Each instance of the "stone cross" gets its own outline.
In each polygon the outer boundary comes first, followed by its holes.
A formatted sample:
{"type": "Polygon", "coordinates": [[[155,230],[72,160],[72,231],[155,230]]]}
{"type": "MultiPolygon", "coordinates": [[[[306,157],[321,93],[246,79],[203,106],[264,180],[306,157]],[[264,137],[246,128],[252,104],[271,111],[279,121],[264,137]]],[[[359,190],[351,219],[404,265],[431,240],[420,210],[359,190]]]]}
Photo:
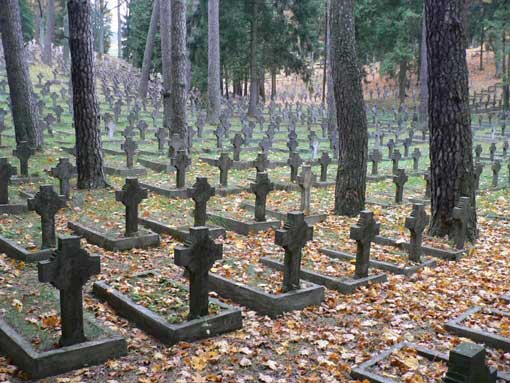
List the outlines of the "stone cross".
{"type": "Polygon", "coordinates": [[[480,177],[483,171],[484,167],[484,166],[481,162],[477,162],[474,167],[475,181],[475,190],[479,190],[480,184],[480,177]]]}
{"type": "Polygon", "coordinates": [[[219,159],[215,161],[216,166],[220,169],[220,185],[223,187],[228,187],[228,173],[229,169],[233,166],[233,161],[229,157],[228,153],[223,151],[220,155],[219,159]]]}
{"type": "Polygon", "coordinates": [[[7,158],[0,158],[0,205],[6,205],[9,203],[8,190],[9,181],[12,176],[17,174],[17,169],[8,163],[7,158]]]}
{"type": "Polygon", "coordinates": [[[321,168],[320,181],[323,182],[327,182],[327,173],[328,167],[331,163],[332,161],[328,153],[327,152],[323,152],[320,159],[319,158],[319,163],[321,168]]]}
{"type": "Polygon", "coordinates": [[[125,236],[128,237],[136,236],[138,232],[138,207],[142,200],[148,198],[148,193],[147,189],[141,187],[137,178],[126,178],[125,184],[122,189],[115,192],[116,201],[122,203],[125,207],[125,236]]]}
{"type": "Polygon", "coordinates": [[[498,185],[498,178],[499,172],[501,169],[501,161],[499,160],[497,160],[493,162],[492,167],[492,174],[493,172],[492,179],[492,185],[493,187],[497,187],[498,185]]]}
{"type": "Polygon", "coordinates": [[[497,383],[497,371],[488,367],[486,364],[486,352],[484,346],[478,344],[465,342],[458,345],[449,355],[448,366],[448,371],[441,381],[444,383],[497,383]]]}
{"type": "Polygon", "coordinates": [[[168,137],[168,133],[167,129],[163,128],[158,128],[155,134],[158,144],[158,150],[159,152],[163,152],[165,148],[165,141],[166,143],[168,137]]]}
{"type": "Polygon", "coordinates": [[[382,161],[382,156],[381,152],[377,149],[374,149],[369,155],[369,159],[372,163],[372,167],[371,174],[374,175],[374,176],[378,174],[378,163],[382,161]]]}
{"type": "Polygon", "coordinates": [[[209,272],[216,261],[222,259],[223,249],[222,244],[217,244],[209,237],[209,229],[203,226],[190,228],[190,235],[184,246],[176,246],[174,254],[174,261],[176,265],[186,268],[189,273],[189,279],[190,291],[189,303],[190,309],[188,319],[191,320],[209,315],[209,272]]]}
{"type": "Polygon", "coordinates": [[[240,133],[236,133],[231,141],[233,146],[234,160],[234,161],[238,161],[240,160],[240,156],[241,148],[244,143],[244,139],[243,139],[241,134],[240,133]]]}
{"type": "Polygon", "coordinates": [[[55,248],[56,244],[55,225],[55,215],[58,211],[66,206],[65,197],[58,195],[53,189],[53,185],[41,185],[39,191],[34,196],[34,197],[27,200],[28,209],[37,213],[41,218],[42,244],[41,249],[51,248],[55,248]]]}
{"type": "Polygon", "coordinates": [[[412,143],[412,139],[408,138],[406,138],[403,143],[404,147],[404,157],[407,158],[409,157],[409,150],[412,143]]]}
{"type": "Polygon", "coordinates": [[[176,170],[176,188],[181,189],[185,187],[186,170],[191,164],[191,160],[187,154],[185,150],[179,150],[176,155],[174,159],[172,159],[172,163],[176,170]]]}
{"type": "Polygon", "coordinates": [[[413,208],[412,212],[410,216],[406,218],[405,222],[405,226],[410,232],[411,237],[410,239],[409,256],[409,260],[419,263],[421,262],[422,250],[422,242],[423,232],[427,225],[429,221],[429,217],[426,212],[424,204],[413,204],[413,208]]]}
{"type": "Polygon", "coordinates": [[[301,192],[301,211],[303,211],[306,216],[310,214],[311,194],[311,190],[313,185],[316,181],[316,176],[312,174],[312,169],[310,165],[303,165],[301,174],[298,178],[297,182],[300,188],[301,192]]]}
{"type": "Polygon", "coordinates": [[[491,143],[489,150],[490,161],[494,161],[496,150],[497,150],[496,145],[495,143],[491,143]]]}
{"type": "Polygon", "coordinates": [[[408,181],[408,177],[405,172],[405,169],[398,169],[393,177],[393,182],[396,186],[395,203],[402,203],[403,199],[403,195],[404,187],[405,183],[408,181]]]}
{"type": "Polygon", "coordinates": [[[392,174],[394,175],[397,173],[398,167],[399,162],[402,156],[401,155],[400,151],[397,149],[395,149],[392,154],[391,158],[392,164],[392,174]]]}
{"type": "Polygon", "coordinates": [[[18,142],[16,149],[11,153],[20,160],[20,175],[24,177],[29,177],[28,170],[28,161],[31,156],[35,153],[34,149],[30,147],[29,143],[25,141],[18,142]]]}
{"type": "Polygon", "coordinates": [[[70,163],[69,158],[60,158],[57,166],[51,169],[50,174],[55,178],[59,179],[59,189],[60,195],[64,196],[67,199],[69,199],[70,193],[70,179],[76,175],[76,167],[70,163]]]}
{"type": "Polygon", "coordinates": [[[256,169],[258,173],[261,172],[266,172],[269,166],[269,161],[266,153],[259,153],[255,161],[253,161],[253,165],[256,169]]]}
{"type": "Polygon", "coordinates": [[[255,202],[255,222],[262,222],[266,221],[266,206],[267,196],[270,192],[274,190],[274,184],[270,181],[267,172],[257,172],[256,181],[250,185],[250,189],[252,193],[254,193],[256,197],[255,202]]]}
{"type": "Polygon", "coordinates": [[[453,218],[455,221],[455,245],[458,250],[463,249],[466,241],[467,232],[469,216],[471,211],[471,205],[469,197],[460,197],[458,202],[453,211],[453,218]]]}
{"type": "Polygon", "coordinates": [[[194,226],[205,226],[207,218],[207,203],[210,198],[215,195],[215,188],[210,186],[206,177],[197,177],[196,182],[192,187],[187,189],[189,199],[192,198],[195,203],[194,218],[194,226]]]}
{"type": "Polygon", "coordinates": [[[478,144],[475,148],[475,156],[476,162],[480,162],[481,158],[481,155],[483,151],[482,145],[478,144]]]}
{"type": "Polygon", "coordinates": [[[38,278],[41,283],[51,283],[60,293],[60,306],[62,335],[59,342],[62,347],[70,346],[87,341],[84,331],[83,308],[83,298],[82,289],[91,276],[100,274],[101,269],[99,256],[92,256],[88,254],[86,250],[80,248],[80,237],[70,237],[68,238],[59,238],[58,243],[58,248],[54,251],[50,260],[40,262],[38,265],[38,278]]]}
{"type": "Polygon", "coordinates": [[[287,162],[291,170],[290,176],[290,180],[291,182],[295,182],[297,180],[297,176],[299,168],[302,164],[303,162],[298,152],[291,152],[289,158],[287,162]]]}
{"type": "Polygon", "coordinates": [[[121,146],[122,150],[125,152],[126,156],[126,165],[128,169],[129,169],[133,168],[134,162],[134,156],[135,152],[138,147],[137,143],[129,136],[126,136],[125,141],[121,146]]]}
{"type": "Polygon", "coordinates": [[[283,228],[275,231],[275,244],[283,247],[285,251],[284,266],[283,292],[288,292],[300,289],[300,277],[302,250],[305,246],[307,242],[313,239],[313,227],[308,225],[302,212],[292,212],[287,214],[287,220],[283,228]]]}
{"type": "Polygon", "coordinates": [[[413,163],[413,169],[415,172],[419,170],[419,161],[421,157],[421,152],[419,148],[417,146],[412,153],[413,163]]]}
{"type": "Polygon", "coordinates": [[[393,139],[391,139],[387,142],[388,154],[388,158],[391,159],[392,157],[393,152],[395,145],[395,143],[393,139]]]}
{"type": "Polygon", "coordinates": [[[146,121],[144,120],[140,120],[138,123],[137,127],[139,131],[140,136],[140,140],[145,140],[145,135],[148,128],[148,125],[146,121]]]}
{"type": "Polygon", "coordinates": [[[425,198],[427,199],[431,197],[431,186],[430,171],[426,171],[424,175],[425,187],[425,198]]]}
{"type": "Polygon", "coordinates": [[[361,211],[358,223],[350,227],[350,238],[356,241],[357,245],[356,263],[355,270],[355,278],[358,279],[368,277],[369,264],[371,243],[380,232],[380,224],[375,221],[373,212],[367,211],[361,211]]]}

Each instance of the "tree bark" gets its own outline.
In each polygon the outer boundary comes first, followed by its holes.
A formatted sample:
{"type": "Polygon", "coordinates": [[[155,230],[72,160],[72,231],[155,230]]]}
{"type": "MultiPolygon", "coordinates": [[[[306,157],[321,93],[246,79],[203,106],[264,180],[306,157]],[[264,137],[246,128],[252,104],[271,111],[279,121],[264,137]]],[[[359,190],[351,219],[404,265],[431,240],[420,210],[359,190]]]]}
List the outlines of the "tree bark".
{"type": "Polygon", "coordinates": [[[219,0],[208,0],[208,100],[207,119],[210,124],[218,124],[221,106],[220,81],[220,48],[219,25],[219,0]]]}
{"type": "Polygon", "coordinates": [[[506,44],[507,46],[506,37],[506,32],[507,31],[503,30],[502,37],[502,53],[503,75],[503,109],[506,111],[510,110],[510,51],[508,57],[508,61],[507,63],[506,50],[506,44]]]}
{"type": "Polygon", "coordinates": [[[469,107],[468,71],[466,58],[464,26],[462,20],[463,0],[426,0],[426,15],[428,70],[431,183],[431,223],[429,231],[431,235],[439,236],[452,235],[454,230],[453,210],[460,197],[465,196],[471,199],[471,212],[468,222],[467,238],[473,241],[476,237],[476,220],[475,180],[473,168],[471,119],[469,107]]]}
{"type": "Polygon", "coordinates": [[[277,92],[277,78],[276,69],[273,68],[271,71],[271,100],[273,100],[273,102],[276,98],[277,92]]]}
{"type": "Polygon", "coordinates": [[[105,17],[104,13],[105,11],[105,7],[104,0],[99,0],[99,13],[98,11],[99,22],[98,49],[99,57],[100,55],[101,59],[105,52],[105,17]]]}
{"type": "Polygon", "coordinates": [[[171,77],[172,75],[171,92],[172,112],[170,130],[171,135],[178,134],[187,144],[187,118],[186,109],[187,97],[186,74],[187,51],[186,48],[186,0],[171,0],[172,18],[172,25],[171,46],[172,50],[171,61],[171,77]]]}
{"type": "Polygon", "coordinates": [[[171,63],[172,59],[171,54],[171,26],[172,22],[171,5],[171,0],[160,0],[160,25],[161,47],[162,62],[163,92],[163,127],[170,131],[172,110],[171,91],[171,63]]]}
{"type": "Polygon", "coordinates": [[[251,33],[250,61],[250,94],[248,112],[248,116],[255,116],[259,98],[259,90],[258,79],[259,71],[257,65],[257,2],[254,0],[252,8],[251,33]]]}
{"type": "Polygon", "coordinates": [[[334,95],[336,103],[336,107],[339,143],[339,157],[335,195],[335,214],[341,215],[354,216],[364,209],[365,205],[368,141],[367,119],[364,104],[362,85],[362,77],[356,51],[355,36],[355,23],[354,14],[355,0],[336,0],[331,2],[331,63],[334,86],[334,95]]]}
{"type": "Polygon", "coordinates": [[[428,79],[427,56],[427,45],[426,41],[427,35],[425,15],[425,8],[423,12],[421,46],[421,52],[420,75],[420,101],[418,110],[419,116],[420,131],[428,130],[428,79]]]}
{"type": "Polygon", "coordinates": [[[119,59],[122,58],[122,28],[121,9],[122,0],[117,0],[117,27],[118,31],[117,36],[117,40],[118,50],[117,55],[119,59]]]}
{"type": "Polygon", "coordinates": [[[328,23],[327,26],[327,39],[326,43],[327,47],[326,51],[327,57],[326,61],[327,71],[327,99],[328,121],[328,131],[331,132],[335,131],[337,128],[337,122],[336,103],[334,93],[334,85],[332,72],[331,53],[331,0],[327,0],[328,23]]]}
{"type": "Polygon", "coordinates": [[[69,49],[69,21],[67,9],[67,3],[65,3],[65,14],[63,20],[63,29],[64,33],[63,40],[63,57],[64,65],[67,67],[69,63],[70,54],[69,49]]]}
{"type": "Polygon", "coordinates": [[[24,141],[29,142],[32,147],[39,149],[42,144],[42,133],[39,127],[36,107],[32,97],[32,85],[24,50],[20,11],[18,0],[0,0],[0,8],[2,11],[0,14],[0,31],[2,35],[2,42],[9,88],[16,141],[18,143],[24,141]]]}
{"type": "Polygon", "coordinates": [[[152,12],[149,29],[146,42],[143,61],[140,81],[139,90],[139,98],[145,99],[147,95],[148,84],[151,67],[153,51],[154,48],[158,24],[160,15],[159,6],[159,0],[154,0],[152,12]]]}
{"type": "Polygon", "coordinates": [[[106,185],[103,169],[103,158],[99,114],[94,76],[94,55],[91,26],[91,5],[89,0],[68,0],[67,4],[69,16],[71,63],[71,73],[73,97],[74,122],[76,138],[76,163],[78,175],[77,185],[79,189],[93,189],[105,187],[106,185]]]}
{"type": "Polygon", "coordinates": [[[407,84],[407,73],[408,65],[407,60],[404,59],[400,61],[399,70],[398,82],[399,88],[399,105],[403,105],[405,103],[407,84]]]}
{"type": "Polygon", "coordinates": [[[52,47],[54,35],[55,19],[55,0],[48,0],[47,7],[47,15],[46,22],[44,43],[43,54],[42,59],[44,64],[48,65],[52,65],[52,47]]]}

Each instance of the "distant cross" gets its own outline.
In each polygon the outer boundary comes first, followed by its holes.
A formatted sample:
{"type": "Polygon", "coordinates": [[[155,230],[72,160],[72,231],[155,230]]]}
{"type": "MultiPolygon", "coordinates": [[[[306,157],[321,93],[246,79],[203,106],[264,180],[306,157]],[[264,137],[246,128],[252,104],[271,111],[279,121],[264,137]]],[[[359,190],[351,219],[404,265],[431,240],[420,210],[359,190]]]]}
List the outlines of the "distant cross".
{"type": "Polygon", "coordinates": [[[272,145],[272,141],[268,138],[266,137],[262,139],[259,144],[259,148],[261,149],[263,153],[267,154],[272,145]]]}
{"type": "Polygon", "coordinates": [[[240,133],[236,133],[233,138],[232,141],[234,157],[234,161],[239,161],[240,159],[240,154],[242,146],[244,143],[244,139],[243,139],[241,134],[240,133]]]}
{"type": "Polygon", "coordinates": [[[460,197],[458,202],[453,211],[453,218],[455,222],[455,245],[458,250],[463,249],[466,241],[467,232],[469,216],[471,212],[471,205],[469,197],[460,197]]]}
{"type": "Polygon", "coordinates": [[[137,128],[139,131],[140,136],[140,140],[145,140],[145,134],[148,128],[148,125],[146,121],[142,120],[141,119],[138,123],[137,128]]]}
{"type": "Polygon", "coordinates": [[[219,168],[220,172],[220,184],[223,188],[228,186],[228,173],[229,169],[233,166],[233,161],[229,157],[228,153],[223,151],[220,155],[219,159],[215,161],[217,167],[219,168]]]}
{"type": "Polygon", "coordinates": [[[185,267],[189,274],[190,295],[189,300],[190,309],[188,319],[191,320],[209,315],[209,272],[216,261],[222,259],[223,249],[222,244],[217,244],[209,237],[209,228],[201,226],[190,228],[190,235],[189,239],[184,246],[176,246],[174,256],[175,264],[182,267],[185,267]]]}
{"type": "Polygon", "coordinates": [[[388,154],[388,158],[391,159],[392,157],[393,152],[395,145],[395,143],[393,139],[391,139],[387,142],[388,154]]]}
{"type": "Polygon", "coordinates": [[[409,259],[414,262],[420,263],[422,254],[422,244],[423,232],[427,225],[429,221],[429,217],[426,212],[424,204],[413,204],[413,208],[412,212],[410,216],[406,218],[405,222],[405,226],[410,232],[411,237],[410,240],[409,255],[409,259]]]}
{"type": "Polygon", "coordinates": [[[405,169],[397,169],[397,171],[393,177],[393,183],[395,184],[396,188],[395,199],[395,203],[402,203],[403,199],[403,195],[404,187],[405,183],[408,181],[408,177],[405,172],[405,169]]]}
{"type": "Polygon", "coordinates": [[[20,175],[24,177],[29,177],[28,168],[28,161],[31,156],[35,153],[34,149],[30,147],[29,143],[25,141],[20,141],[12,154],[19,159],[20,163],[20,175]]]}
{"type": "Polygon", "coordinates": [[[313,185],[316,181],[316,176],[312,173],[312,169],[310,165],[303,165],[301,174],[298,178],[297,182],[300,188],[301,192],[301,209],[306,216],[310,214],[311,194],[311,190],[313,185]]]}
{"type": "Polygon", "coordinates": [[[256,177],[256,181],[250,185],[251,192],[255,194],[256,198],[255,203],[255,222],[262,222],[266,221],[266,206],[267,196],[270,192],[274,190],[274,184],[270,181],[267,172],[258,172],[256,177]]]}
{"type": "Polygon", "coordinates": [[[481,162],[477,162],[474,167],[475,181],[475,186],[476,190],[479,190],[480,184],[480,177],[483,171],[484,167],[484,166],[481,162]]]}
{"type": "Polygon", "coordinates": [[[0,205],[6,205],[9,203],[8,190],[9,181],[12,176],[17,174],[17,169],[8,163],[7,158],[0,158],[0,205]]]}
{"type": "Polygon", "coordinates": [[[409,150],[412,144],[412,139],[410,138],[406,138],[403,143],[404,147],[404,157],[407,158],[409,157],[409,150]]]}
{"type": "Polygon", "coordinates": [[[174,158],[178,151],[181,150],[186,150],[186,146],[184,141],[180,135],[178,134],[172,134],[172,135],[169,141],[169,150],[168,154],[170,158],[174,158]]]}
{"type": "Polygon", "coordinates": [[[155,134],[158,144],[158,151],[160,152],[164,151],[165,147],[165,142],[167,141],[168,133],[167,129],[163,128],[158,128],[155,134]]]}
{"type": "Polygon", "coordinates": [[[256,169],[258,173],[261,172],[266,172],[269,166],[269,161],[267,157],[267,154],[263,153],[259,153],[255,161],[253,161],[253,165],[256,169]]]}
{"type": "Polygon", "coordinates": [[[425,198],[427,199],[431,197],[431,184],[430,171],[427,171],[423,176],[425,183],[425,198]]]}
{"type": "Polygon", "coordinates": [[[323,152],[319,160],[319,163],[321,168],[320,181],[323,182],[327,182],[327,173],[328,167],[331,163],[332,161],[328,153],[327,152],[323,152]]]}
{"type": "Polygon", "coordinates": [[[375,221],[373,212],[367,211],[361,211],[358,223],[350,227],[350,238],[356,241],[357,245],[356,263],[355,270],[355,279],[364,278],[368,277],[369,264],[371,243],[380,232],[380,224],[375,221]]]}
{"type": "Polygon", "coordinates": [[[418,171],[419,167],[419,161],[421,157],[421,152],[419,148],[417,146],[412,153],[413,163],[413,169],[415,172],[418,171]]]}
{"type": "Polygon", "coordinates": [[[176,170],[176,188],[181,189],[185,187],[186,170],[191,164],[191,160],[187,154],[185,150],[179,150],[176,155],[176,156],[172,161],[173,165],[176,170]]]}
{"type": "Polygon", "coordinates": [[[494,161],[496,150],[497,150],[496,145],[495,143],[491,143],[489,150],[490,157],[490,161],[494,161]]]}
{"type": "Polygon", "coordinates": [[[53,248],[56,246],[55,223],[55,216],[58,211],[66,206],[65,197],[58,195],[53,189],[53,185],[44,185],[39,187],[41,188],[34,196],[34,197],[27,200],[28,209],[37,213],[41,218],[42,244],[41,248],[44,249],[49,248],[53,248]]]}
{"type": "Polygon", "coordinates": [[[63,195],[67,199],[69,199],[70,193],[70,179],[76,175],[76,167],[70,163],[69,158],[60,158],[58,163],[56,167],[52,168],[50,172],[51,175],[59,180],[60,191],[60,195],[63,195]]]}
{"type": "Polygon", "coordinates": [[[394,175],[397,173],[398,167],[399,162],[402,157],[400,151],[396,149],[397,150],[394,150],[391,157],[392,165],[392,174],[394,175]]]}
{"type": "Polygon", "coordinates": [[[134,154],[138,147],[138,145],[131,137],[127,136],[126,135],[125,141],[121,146],[122,150],[125,152],[126,156],[126,165],[128,169],[129,169],[133,168],[134,164],[134,154]]]}
{"type": "Polygon", "coordinates": [[[91,276],[99,274],[101,270],[100,261],[100,257],[95,255],[93,256],[89,255],[86,250],[80,248],[80,237],[71,237],[67,238],[59,238],[58,243],[58,248],[54,251],[50,260],[40,262],[38,265],[38,278],[41,283],[51,283],[54,287],[60,291],[60,307],[62,335],[59,342],[62,347],[70,346],[87,341],[84,331],[83,306],[83,298],[82,289],[91,276]]]}
{"type": "Polygon", "coordinates": [[[476,162],[480,162],[481,158],[481,155],[483,151],[482,145],[478,144],[475,148],[475,156],[476,162]]]}
{"type": "Polygon", "coordinates": [[[192,187],[187,189],[188,191],[188,197],[193,199],[195,203],[194,218],[194,227],[202,226],[206,226],[207,214],[207,203],[211,197],[215,195],[215,188],[210,185],[206,177],[197,177],[196,182],[192,187]]]}
{"type": "Polygon", "coordinates": [[[373,175],[377,175],[378,173],[378,165],[382,160],[382,156],[381,152],[377,149],[374,149],[369,155],[369,159],[372,163],[372,167],[371,174],[373,175]]]}
{"type": "Polygon", "coordinates": [[[493,172],[492,179],[492,185],[493,187],[497,187],[498,185],[498,180],[499,172],[501,169],[501,161],[499,160],[497,160],[493,162],[492,167],[492,174],[493,172]]]}
{"type": "Polygon", "coordinates": [[[291,152],[289,158],[287,162],[291,170],[290,176],[290,180],[291,182],[295,182],[297,180],[297,176],[299,168],[302,164],[303,162],[298,152],[291,152]]]}
{"type": "Polygon", "coordinates": [[[287,143],[287,146],[290,152],[295,152],[298,147],[298,142],[296,138],[294,137],[289,137],[289,139],[287,143]]]}
{"type": "Polygon", "coordinates": [[[302,212],[292,212],[287,214],[287,220],[283,228],[275,231],[275,244],[283,247],[285,251],[284,266],[283,292],[288,292],[300,289],[300,277],[302,250],[305,246],[307,242],[313,239],[313,227],[308,225],[302,212]]]}
{"type": "Polygon", "coordinates": [[[138,209],[139,205],[143,200],[148,198],[148,193],[147,189],[141,187],[137,178],[126,178],[125,184],[122,189],[115,192],[116,200],[117,202],[121,202],[125,207],[125,237],[131,237],[137,235],[138,231],[138,209]]]}

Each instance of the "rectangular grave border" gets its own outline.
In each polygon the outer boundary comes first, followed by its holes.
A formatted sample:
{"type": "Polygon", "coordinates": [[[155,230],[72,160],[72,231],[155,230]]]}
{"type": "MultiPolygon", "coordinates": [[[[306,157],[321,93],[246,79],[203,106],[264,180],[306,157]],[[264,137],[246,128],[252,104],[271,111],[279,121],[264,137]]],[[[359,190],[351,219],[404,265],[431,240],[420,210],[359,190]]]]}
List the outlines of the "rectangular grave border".
{"type": "Polygon", "coordinates": [[[116,150],[115,149],[103,148],[103,152],[106,154],[117,156],[121,156],[126,154],[122,151],[116,150]]]}
{"type": "Polygon", "coordinates": [[[130,168],[132,169],[124,168],[119,168],[105,165],[103,168],[105,173],[108,175],[114,176],[125,177],[137,177],[146,176],[148,171],[144,168],[130,168]]]}
{"type": "Polygon", "coordinates": [[[165,163],[161,162],[148,160],[143,158],[138,158],[137,161],[138,163],[146,168],[158,173],[171,173],[175,172],[175,168],[169,163],[165,163]]]}
{"type": "Polygon", "coordinates": [[[215,299],[210,299],[210,302],[216,304],[222,308],[222,313],[215,315],[211,315],[178,324],[171,324],[162,317],[141,305],[137,304],[127,296],[119,292],[103,282],[96,282],[93,286],[93,292],[99,298],[105,301],[120,315],[128,319],[145,332],[153,336],[166,345],[172,345],[184,340],[188,342],[212,337],[224,333],[237,330],[242,328],[242,314],[240,309],[229,306],[215,299]]]}
{"type": "Polygon", "coordinates": [[[177,189],[171,189],[163,188],[153,185],[140,182],[140,186],[156,194],[164,196],[171,199],[187,199],[188,195],[187,188],[177,189]]]}
{"type": "Polygon", "coordinates": [[[19,245],[14,241],[0,235],[0,253],[4,253],[10,258],[25,262],[36,262],[48,259],[51,255],[53,249],[42,249],[35,252],[31,252],[25,248],[19,245]]]}
{"type": "MultiPolygon", "coordinates": [[[[436,261],[432,259],[426,260],[421,263],[422,264],[417,265],[402,267],[398,266],[394,263],[375,260],[370,259],[369,262],[369,266],[375,268],[398,275],[403,275],[408,277],[417,272],[421,269],[427,267],[436,267],[436,261]]],[[[348,253],[343,252],[325,248],[321,248],[320,252],[332,258],[337,259],[344,261],[354,261],[357,257],[348,253]]]]}
{"type": "Polygon", "coordinates": [[[45,178],[38,176],[32,176],[26,177],[18,176],[14,176],[10,178],[9,183],[12,185],[20,185],[26,183],[40,183],[46,180],[45,179],[45,178]]]}
{"type": "Polygon", "coordinates": [[[239,234],[244,235],[248,235],[264,231],[271,229],[278,229],[281,225],[280,221],[274,221],[267,220],[263,222],[249,221],[247,222],[238,220],[228,217],[220,215],[208,213],[207,216],[208,220],[230,231],[233,231],[239,234]]]}
{"type": "MultiPolygon", "coordinates": [[[[466,254],[465,250],[445,250],[431,247],[427,246],[422,246],[422,251],[424,255],[433,257],[445,260],[454,261],[458,261],[466,254]]],[[[409,243],[401,243],[396,240],[391,238],[385,237],[379,235],[375,237],[374,243],[385,246],[389,246],[397,248],[403,250],[408,251],[409,247],[410,247],[409,243]]]]}
{"type": "MultiPolygon", "coordinates": [[[[321,222],[325,221],[328,216],[327,212],[322,214],[317,214],[305,216],[305,221],[310,225],[314,225],[321,222]]],[[[280,220],[280,221],[285,222],[287,218],[286,214],[274,210],[266,209],[266,214],[280,220]]],[[[243,209],[253,212],[255,208],[253,204],[246,202],[241,202],[240,207],[243,209]]]]}
{"type": "Polygon", "coordinates": [[[150,233],[133,237],[121,237],[117,238],[109,237],[108,235],[86,226],[78,222],[68,221],[68,228],[77,234],[84,237],[88,242],[110,251],[122,251],[137,248],[145,249],[151,247],[157,247],[160,243],[159,235],[155,233],[150,233]]]}
{"type": "MultiPolygon", "coordinates": [[[[140,224],[156,233],[169,235],[181,242],[184,242],[189,239],[189,227],[172,227],[155,220],[146,218],[139,218],[139,222],[140,224]]],[[[216,239],[220,237],[225,237],[226,233],[224,227],[213,227],[209,226],[209,234],[212,239],[216,239]]]]}
{"type": "Polygon", "coordinates": [[[75,345],[44,352],[40,352],[34,349],[32,345],[17,332],[2,318],[0,318],[0,351],[10,359],[33,379],[39,379],[60,374],[85,367],[101,364],[110,359],[121,357],[127,355],[127,344],[125,339],[118,335],[113,335],[106,339],[90,341],[75,345]]]}
{"type": "MultiPolygon", "coordinates": [[[[482,343],[488,346],[504,350],[506,352],[510,352],[510,338],[491,333],[481,330],[472,328],[462,325],[462,322],[470,316],[483,310],[483,308],[479,306],[469,309],[458,317],[446,323],[444,327],[449,331],[453,333],[472,340],[476,342],[482,343]]],[[[491,313],[501,315],[510,318],[510,313],[495,309],[486,309],[491,313]]]]}
{"type": "Polygon", "coordinates": [[[18,203],[0,204],[0,214],[11,214],[15,215],[24,213],[28,212],[28,208],[26,202],[24,203],[18,203]]]}
{"type": "Polygon", "coordinates": [[[236,282],[213,273],[209,273],[209,284],[211,289],[220,295],[233,301],[239,304],[247,307],[263,315],[267,315],[274,318],[286,312],[300,310],[310,306],[318,306],[324,299],[324,286],[314,285],[298,290],[280,294],[271,294],[259,289],[240,283],[236,282]]]}
{"type": "MultiPolygon", "coordinates": [[[[382,274],[370,275],[365,278],[356,279],[349,276],[333,277],[309,270],[305,269],[301,269],[300,278],[309,282],[324,286],[331,290],[335,290],[343,294],[351,294],[355,292],[358,287],[367,286],[371,284],[382,283],[386,282],[387,278],[386,274],[382,274]]],[[[264,257],[259,261],[266,266],[275,270],[280,271],[284,271],[284,264],[278,261],[268,257],[264,257]]]]}

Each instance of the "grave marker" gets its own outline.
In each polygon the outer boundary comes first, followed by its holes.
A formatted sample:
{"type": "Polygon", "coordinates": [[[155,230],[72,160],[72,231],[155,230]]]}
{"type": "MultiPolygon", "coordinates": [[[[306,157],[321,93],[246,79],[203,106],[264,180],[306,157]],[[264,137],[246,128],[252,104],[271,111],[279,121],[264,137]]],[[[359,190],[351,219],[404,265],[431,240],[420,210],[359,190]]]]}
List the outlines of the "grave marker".
{"type": "Polygon", "coordinates": [[[141,187],[137,178],[126,178],[125,184],[122,189],[115,192],[116,201],[122,203],[125,207],[125,237],[132,237],[138,235],[138,207],[142,200],[148,198],[148,193],[147,189],[141,187]]]}
{"type": "Polygon", "coordinates": [[[413,208],[412,212],[410,216],[406,218],[405,222],[405,226],[410,232],[411,237],[410,239],[409,256],[409,260],[414,262],[421,263],[422,249],[422,244],[423,232],[427,225],[429,221],[429,217],[426,212],[424,204],[413,204],[413,208]]]}
{"type": "Polygon", "coordinates": [[[255,222],[266,222],[266,206],[267,196],[270,192],[274,190],[274,184],[270,181],[267,172],[258,172],[256,177],[256,181],[250,185],[251,192],[255,194],[256,198],[255,203],[255,222]]]}
{"type": "Polygon", "coordinates": [[[380,229],[380,224],[375,221],[373,212],[367,211],[362,211],[357,224],[351,226],[350,233],[350,238],[356,241],[357,245],[355,276],[356,279],[364,278],[368,277],[370,253],[371,242],[373,242],[376,236],[379,235],[380,229]]]}

